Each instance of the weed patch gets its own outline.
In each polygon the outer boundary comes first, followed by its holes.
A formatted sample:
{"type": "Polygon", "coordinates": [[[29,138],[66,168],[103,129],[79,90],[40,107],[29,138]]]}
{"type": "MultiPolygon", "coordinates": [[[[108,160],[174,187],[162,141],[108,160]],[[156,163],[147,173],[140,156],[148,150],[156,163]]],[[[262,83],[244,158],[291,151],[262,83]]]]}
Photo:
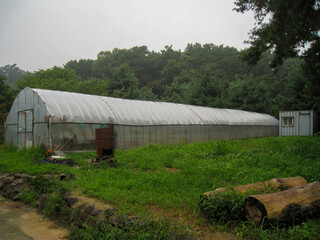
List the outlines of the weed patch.
{"type": "MultiPolygon", "coordinates": [[[[110,224],[106,224],[100,227],[88,227],[84,229],[79,228],[75,227],[71,230],[70,235],[71,240],[82,240],[93,239],[97,240],[116,239],[137,239],[141,240],[148,239],[160,240],[175,239],[182,239],[186,234],[182,233],[172,226],[172,224],[165,221],[155,221],[141,220],[138,222],[127,222],[124,226],[120,228],[116,228],[110,224]]],[[[190,237],[187,239],[195,239],[190,237]]]]}
{"type": "Polygon", "coordinates": [[[205,195],[200,196],[199,206],[202,213],[210,222],[220,224],[225,224],[229,223],[233,221],[239,221],[245,219],[244,208],[244,201],[245,195],[233,190],[231,190],[224,192],[218,192],[216,195],[208,197],[204,196],[205,195]]]}
{"type": "Polygon", "coordinates": [[[253,223],[243,222],[238,225],[235,229],[236,234],[239,239],[243,239],[254,240],[256,239],[267,240],[315,240],[320,239],[320,219],[314,219],[312,220],[308,220],[301,224],[296,226],[292,226],[285,228],[277,224],[269,225],[267,229],[263,226],[257,226],[253,223]]]}
{"type": "Polygon", "coordinates": [[[27,180],[27,184],[30,186],[30,190],[24,190],[22,191],[21,200],[27,204],[31,205],[36,206],[37,202],[41,195],[45,194],[49,194],[54,192],[58,189],[62,188],[62,183],[58,181],[52,176],[36,176],[32,177],[28,177],[27,180]]]}

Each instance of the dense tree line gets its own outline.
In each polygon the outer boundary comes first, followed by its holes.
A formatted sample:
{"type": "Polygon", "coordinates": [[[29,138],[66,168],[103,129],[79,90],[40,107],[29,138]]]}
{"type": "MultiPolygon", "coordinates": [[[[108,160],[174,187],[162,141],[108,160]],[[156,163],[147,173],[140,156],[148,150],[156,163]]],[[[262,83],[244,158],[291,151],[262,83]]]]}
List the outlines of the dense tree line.
{"type": "Polygon", "coordinates": [[[277,117],[279,110],[288,110],[317,108],[312,97],[305,92],[307,80],[301,68],[303,60],[296,58],[292,58],[285,61],[282,66],[274,69],[270,68],[269,64],[273,58],[272,53],[266,52],[256,66],[252,67],[240,60],[240,53],[236,48],[197,43],[195,44],[188,44],[184,51],[175,50],[169,45],[159,52],[149,51],[146,46],[134,47],[130,49],[115,49],[111,51],[103,51],[98,54],[96,59],[71,60],[62,67],[55,67],[26,74],[17,82],[17,86],[21,89],[25,87],[70,91],[83,93],[134,99],[165,101],[223,108],[230,108],[269,113],[277,117]]]}

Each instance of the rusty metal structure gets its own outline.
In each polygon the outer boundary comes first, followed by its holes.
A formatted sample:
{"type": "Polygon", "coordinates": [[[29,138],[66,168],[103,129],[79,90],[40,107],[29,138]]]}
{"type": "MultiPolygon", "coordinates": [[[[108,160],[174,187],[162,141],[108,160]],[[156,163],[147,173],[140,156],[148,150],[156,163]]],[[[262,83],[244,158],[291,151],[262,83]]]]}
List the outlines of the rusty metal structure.
{"type": "Polygon", "coordinates": [[[7,117],[5,125],[5,144],[13,144],[19,148],[43,145],[53,151],[96,151],[96,129],[108,128],[112,127],[114,132],[114,149],[125,149],[143,146],[150,143],[161,144],[169,144],[183,142],[189,143],[202,141],[224,139],[224,140],[241,139],[256,137],[275,136],[279,135],[279,121],[271,115],[239,110],[213,108],[173,103],[132,100],[59,91],[25,88],[17,96],[7,117]]]}
{"type": "Polygon", "coordinates": [[[97,156],[114,156],[114,131],[113,127],[111,127],[107,128],[95,129],[96,143],[96,152],[97,156]]]}

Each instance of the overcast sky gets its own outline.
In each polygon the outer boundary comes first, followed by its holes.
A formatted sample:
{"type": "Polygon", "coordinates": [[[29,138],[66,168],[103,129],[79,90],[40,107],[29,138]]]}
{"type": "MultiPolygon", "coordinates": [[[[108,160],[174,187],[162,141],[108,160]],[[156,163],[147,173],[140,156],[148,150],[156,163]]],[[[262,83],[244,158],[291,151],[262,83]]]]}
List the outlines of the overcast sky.
{"type": "Polygon", "coordinates": [[[48,68],[55,66],[61,66],[70,60],[78,59],[95,59],[99,52],[119,48],[128,48],[145,45],[151,50],[160,51],[167,45],[173,45],[174,49],[184,50],[188,43],[212,43],[218,45],[232,46],[242,50],[245,46],[243,41],[248,39],[248,32],[253,26],[254,22],[252,13],[241,14],[231,10],[234,8],[234,0],[0,0],[0,66],[16,63],[21,69],[31,71],[48,68]]]}

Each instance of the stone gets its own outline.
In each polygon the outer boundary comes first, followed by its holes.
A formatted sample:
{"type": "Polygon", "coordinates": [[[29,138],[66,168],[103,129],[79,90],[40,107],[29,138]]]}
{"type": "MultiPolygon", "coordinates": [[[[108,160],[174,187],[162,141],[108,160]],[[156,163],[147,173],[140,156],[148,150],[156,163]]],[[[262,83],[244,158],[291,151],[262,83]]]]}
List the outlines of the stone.
{"type": "Polygon", "coordinates": [[[3,196],[16,201],[20,199],[23,191],[27,191],[31,190],[27,183],[26,179],[26,175],[20,174],[8,174],[1,178],[1,183],[0,192],[3,196]]]}
{"type": "Polygon", "coordinates": [[[95,210],[95,205],[86,205],[84,208],[84,212],[88,214],[89,214],[93,211],[95,210]]]}
{"type": "Polygon", "coordinates": [[[18,174],[16,172],[13,176],[15,180],[16,179],[27,177],[26,176],[25,174],[18,174]]]}
{"type": "Polygon", "coordinates": [[[90,217],[90,213],[95,209],[94,205],[90,205],[84,204],[80,205],[77,209],[79,209],[78,212],[77,217],[74,219],[77,221],[81,220],[80,221],[84,222],[88,221],[90,217]]]}
{"type": "Polygon", "coordinates": [[[130,226],[131,225],[133,225],[138,224],[136,225],[141,226],[141,224],[140,217],[136,216],[131,216],[130,218],[129,216],[126,222],[126,224],[130,226]]]}
{"type": "Polygon", "coordinates": [[[91,211],[90,215],[93,216],[97,216],[103,211],[101,210],[94,210],[92,211],[91,211]]]}
{"type": "Polygon", "coordinates": [[[117,215],[111,216],[109,220],[111,225],[115,227],[119,227],[118,228],[124,225],[125,221],[125,218],[122,216],[124,215],[118,214],[117,215]]]}
{"type": "Polygon", "coordinates": [[[79,201],[79,199],[74,197],[65,197],[65,200],[70,207],[72,206],[79,201]]]}
{"type": "Polygon", "coordinates": [[[37,211],[40,213],[44,210],[46,202],[48,198],[48,195],[46,194],[42,194],[44,195],[41,195],[37,203],[37,211]]]}
{"type": "Polygon", "coordinates": [[[17,201],[21,199],[22,193],[23,192],[20,192],[18,193],[14,195],[13,195],[12,199],[13,201],[17,201]]]}
{"type": "Polygon", "coordinates": [[[110,209],[106,209],[104,212],[104,213],[107,218],[109,218],[114,215],[116,214],[117,210],[113,208],[108,208],[110,209]]]}
{"type": "Polygon", "coordinates": [[[12,183],[14,179],[13,174],[12,176],[8,176],[4,178],[4,184],[8,184],[12,183]]]}
{"type": "Polygon", "coordinates": [[[17,179],[15,179],[11,184],[12,188],[13,187],[20,184],[24,183],[24,180],[21,178],[17,179]]]}

